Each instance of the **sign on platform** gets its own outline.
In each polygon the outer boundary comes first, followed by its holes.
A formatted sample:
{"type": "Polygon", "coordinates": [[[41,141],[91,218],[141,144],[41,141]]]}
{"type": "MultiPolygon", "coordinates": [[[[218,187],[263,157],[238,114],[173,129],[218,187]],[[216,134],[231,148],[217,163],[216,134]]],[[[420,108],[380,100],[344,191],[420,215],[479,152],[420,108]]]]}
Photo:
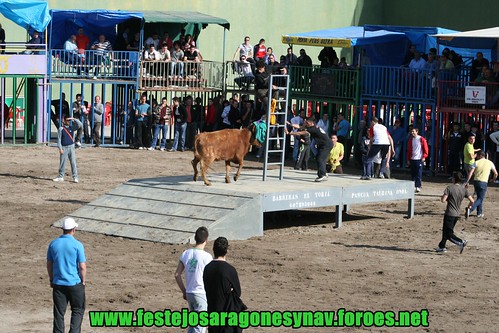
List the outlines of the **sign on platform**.
{"type": "Polygon", "coordinates": [[[486,87],[484,86],[466,86],[465,93],[465,103],[468,104],[486,104],[486,87]]]}
{"type": "Polygon", "coordinates": [[[0,55],[0,74],[15,75],[45,75],[47,72],[47,60],[46,55],[32,55],[22,54],[8,55],[0,55]]]}
{"type": "Polygon", "coordinates": [[[306,37],[284,36],[282,38],[282,43],[287,44],[304,45],[311,46],[332,47],[351,48],[351,40],[342,38],[328,38],[306,37]]]}

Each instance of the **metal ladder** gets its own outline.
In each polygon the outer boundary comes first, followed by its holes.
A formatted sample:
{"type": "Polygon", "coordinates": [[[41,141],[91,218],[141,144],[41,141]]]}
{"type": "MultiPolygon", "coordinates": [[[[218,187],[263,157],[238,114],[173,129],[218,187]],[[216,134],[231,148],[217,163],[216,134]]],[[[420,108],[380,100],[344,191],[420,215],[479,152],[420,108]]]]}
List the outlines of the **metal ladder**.
{"type": "Polygon", "coordinates": [[[263,181],[266,181],[267,177],[268,167],[272,165],[280,165],[279,180],[283,179],[285,159],[286,141],[286,136],[284,132],[284,129],[286,125],[288,109],[290,75],[271,75],[269,79],[269,98],[266,115],[266,123],[267,127],[265,145],[263,176],[263,181]],[[279,96],[277,99],[273,99],[273,93],[272,86],[276,85],[279,92],[279,96]],[[271,118],[275,120],[274,124],[271,124],[271,118]],[[270,162],[269,157],[273,157],[270,162]],[[278,161],[274,161],[277,156],[278,161]]]}

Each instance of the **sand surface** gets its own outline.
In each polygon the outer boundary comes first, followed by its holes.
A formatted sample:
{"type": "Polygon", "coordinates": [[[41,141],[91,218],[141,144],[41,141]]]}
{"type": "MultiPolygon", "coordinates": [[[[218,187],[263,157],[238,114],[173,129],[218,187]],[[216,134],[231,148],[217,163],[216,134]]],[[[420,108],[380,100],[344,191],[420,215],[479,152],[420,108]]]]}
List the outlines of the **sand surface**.
{"type": "MultiPolygon", "coordinates": [[[[439,255],[433,252],[440,239],[444,205],[438,200],[449,180],[442,178],[424,176],[423,191],[416,196],[415,219],[405,219],[406,201],[352,207],[350,214],[344,216],[344,228],[334,229],[332,208],[278,215],[271,221],[266,222],[264,236],[242,241],[232,241],[228,260],[238,271],[242,286],[242,298],[251,310],[259,311],[312,310],[334,311],[340,308],[351,310],[392,311],[429,309],[429,327],[408,328],[366,327],[343,329],[321,328],[301,328],[296,332],[474,332],[499,332],[497,321],[499,311],[498,186],[489,186],[485,205],[485,218],[479,219],[475,216],[458,222],[455,233],[470,242],[461,256],[458,247],[448,243],[449,253],[439,255]]],[[[52,223],[126,181],[134,178],[191,174],[192,152],[173,153],[103,148],[85,148],[77,151],[80,183],[54,183],[59,161],[56,147],[0,147],[0,184],[2,191],[0,202],[0,332],[49,332],[52,328],[52,299],[46,268],[46,252],[49,242],[60,235],[61,230],[50,227],[52,223]]],[[[143,308],[154,311],[167,309],[178,310],[187,306],[176,284],[173,276],[180,254],[188,245],[171,245],[111,237],[92,233],[77,232],[76,238],[82,241],[86,250],[88,272],[87,283],[87,311],[106,310],[132,310],[143,308]]],[[[92,328],[86,313],[82,332],[180,332],[187,331],[175,328],[92,328]]],[[[250,328],[246,332],[290,332],[291,328],[259,328],[250,328]]],[[[214,171],[223,171],[224,165],[218,161],[214,171]]],[[[253,160],[247,164],[257,168],[260,164],[253,160]]],[[[407,178],[408,174],[395,174],[396,178],[407,178]]],[[[211,251],[211,241],[206,248],[211,251]]]]}

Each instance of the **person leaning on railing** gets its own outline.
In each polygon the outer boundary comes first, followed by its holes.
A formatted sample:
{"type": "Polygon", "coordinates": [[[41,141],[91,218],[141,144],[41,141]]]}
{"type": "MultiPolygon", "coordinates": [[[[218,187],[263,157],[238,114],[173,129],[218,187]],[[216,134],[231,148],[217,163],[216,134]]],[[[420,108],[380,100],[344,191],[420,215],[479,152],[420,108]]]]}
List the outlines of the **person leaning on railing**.
{"type": "Polygon", "coordinates": [[[112,47],[110,42],[106,39],[105,35],[99,35],[99,39],[92,44],[91,48],[94,52],[94,64],[95,68],[94,75],[94,79],[97,79],[97,75],[99,74],[99,69],[103,64],[108,66],[107,62],[111,60],[112,55],[111,50],[112,52],[112,47]]]}
{"type": "Polygon", "coordinates": [[[33,31],[33,36],[27,43],[26,50],[22,53],[25,54],[37,54],[38,52],[36,50],[41,48],[40,44],[42,44],[42,41],[39,35],[39,32],[35,31],[34,33],[33,31]]]}

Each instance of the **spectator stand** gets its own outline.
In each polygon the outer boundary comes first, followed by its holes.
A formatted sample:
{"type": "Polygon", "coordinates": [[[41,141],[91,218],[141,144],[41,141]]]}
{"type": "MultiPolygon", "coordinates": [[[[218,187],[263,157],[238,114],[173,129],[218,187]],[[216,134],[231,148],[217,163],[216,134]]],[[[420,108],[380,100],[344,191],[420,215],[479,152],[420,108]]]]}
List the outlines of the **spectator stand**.
{"type": "MultiPolygon", "coordinates": [[[[439,126],[436,135],[436,141],[440,146],[439,152],[447,152],[446,134],[452,129],[452,123],[460,123],[461,129],[465,123],[476,124],[484,139],[486,134],[491,129],[493,121],[499,121],[499,84],[495,78],[490,80],[479,79],[474,82],[470,80],[469,71],[469,66],[465,66],[465,75],[443,72],[439,74],[437,104],[437,113],[439,126]]],[[[499,37],[499,27],[471,31],[435,34],[440,47],[468,49],[470,54],[474,55],[478,52],[482,52],[492,66],[497,62],[497,41],[499,37]]],[[[447,154],[442,153],[441,160],[443,171],[447,172],[447,154]]]]}
{"type": "MultiPolygon", "coordinates": [[[[49,79],[51,83],[49,90],[49,109],[53,100],[61,100],[63,92],[70,107],[69,113],[73,115],[72,104],[75,100],[77,94],[82,94],[82,100],[91,106],[97,94],[101,97],[101,101],[106,107],[107,111],[103,118],[101,132],[101,142],[105,145],[118,145],[125,141],[127,127],[127,117],[123,116],[129,102],[134,101],[137,95],[140,50],[127,50],[124,42],[119,39],[125,29],[129,29],[131,37],[136,33],[140,33],[140,45],[143,39],[143,14],[136,12],[96,10],[50,10],[51,22],[49,28],[49,79]],[[64,44],[72,34],[77,35],[79,28],[83,28],[84,34],[90,39],[90,45],[102,35],[112,44],[112,50],[93,50],[89,47],[75,51],[66,50],[64,44]]],[[[52,106],[57,120],[51,122],[51,116],[47,117],[47,142],[55,138],[57,128],[62,118],[63,107],[52,106]]],[[[90,112],[87,116],[81,112],[80,119],[89,133],[86,143],[94,144],[91,132],[93,125],[93,109],[89,108],[90,112]]]]}
{"type": "Polygon", "coordinates": [[[0,4],[0,13],[20,26],[27,29],[27,42],[9,42],[5,44],[4,54],[0,55],[0,91],[1,119],[0,144],[22,144],[43,142],[44,121],[46,113],[45,109],[47,78],[47,64],[46,57],[47,51],[44,32],[50,20],[47,3],[38,1],[19,1],[13,4],[14,0],[0,4]],[[34,30],[40,33],[40,40],[32,39],[34,30]],[[16,11],[11,11],[11,5],[16,5],[16,11]]]}
{"type": "MultiPolygon", "coordinates": [[[[220,62],[206,60],[201,56],[202,45],[195,44],[198,55],[197,60],[191,60],[183,61],[181,65],[182,71],[179,65],[172,69],[172,62],[152,61],[146,61],[142,57],[139,76],[139,91],[156,92],[162,92],[167,95],[168,100],[175,95],[182,94],[221,93],[224,89],[225,76],[224,67],[224,61],[220,62]]],[[[160,37],[167,31],[171,39],[175,41],[186,35],[191,35],[196,43],[198,37],[202,30],[210,24],[217,24],[224,28],[221,49],[225,50],[226,31],[231,27],[227,20],[197,12],[183,11],[144,11],[144,36],[150,36],[155,31],[160,37]]]]}
{"type": "MultiPolygon", "coordinates": [[[[327,101],[339,99],[347,95],[352,106],[349,118],[354,130],[355,138],[359,120],[365,118],[368,122],[373,115],[382,118],[389,129],[397,119],[402,119],[402,125],[406,131],[412,126],[417,126],[422,134],[428,141],[430,148],[429,169],[433,172],[443,171],[442,157],[446,155],[445,150],[440,144],[439,132],[444,127],[443,120],[437,114],[437,94],[448,96],[444,100],[449,101],[449,91],[457,92],[462,91],[447,84],[447,92],[443,92],[440,81],[445,81],[445,73],[411,69],[404,65],[404,60],[410,45],[415,45],[417,50],[425,54],[432,48],[436,48],[439,55],[445,46],[449,45],[459,54],[463,55],[463,60],[453,72],[452,81],[465,82],[469,79],[469,68],[470,58],[477,52],[464,43],[439,45],[434,35],[455,33],[455,31],[434,27],[411,27],[367,25],[363,27],[351,27],[302,33],[283,36],[283,43],[291,44],[338,47],[344,48],[353,47],[354,68],[359,74],[351,78],[357,87],[357,99],[346,90],[339,97],[338,80],[329,74],[330,82],[336,82],[336,87],[322,97],[314,93],[312,80],[307,78],[303,85],[299,82],[308,75],[299,71],[310,71],[311,75],[315,69],[300,69],[293,67],[291,73],[295,77],[291,90],[292,96],[296,98],[308,98],[314,100],[322,98],[327,101]]],[[[488,50],[482,46],[476,47],[490,58],[494,51],[488,50]]],[[[325,69],[341,79],[340,69],[325,69]]],[[[405,156],[405,145],[401,156],[405,156]]],[[[328,86],[323,83],[322,87],[328,86]]]]}

